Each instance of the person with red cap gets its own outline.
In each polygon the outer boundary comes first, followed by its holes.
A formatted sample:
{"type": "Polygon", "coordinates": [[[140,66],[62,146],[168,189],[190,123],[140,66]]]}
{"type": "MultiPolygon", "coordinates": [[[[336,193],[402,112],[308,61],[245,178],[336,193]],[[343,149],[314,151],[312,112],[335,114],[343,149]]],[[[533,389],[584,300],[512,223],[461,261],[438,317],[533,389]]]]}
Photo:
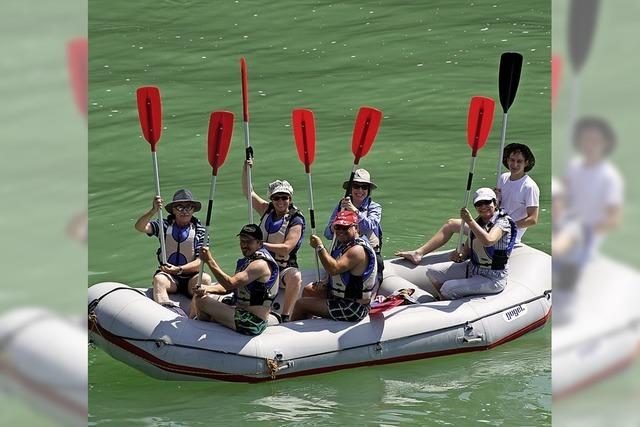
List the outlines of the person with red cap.
{"type": "Polygon", "coordinates": [[[310,244],[316,251],[321,262],[329,277],[326,281],[309,285],[305,289],[304,296],[296,302],[292,315],[291,320],[307,319],[314,315],[340,321],[355,322],[359,321],[368,315],[376,281],[377,271],[376,255],[371,245],[367,240],[360,237],[358,228],[359,216],[354,211],[347,210],[337,213],[331,225],[336,236],[336,244],[334,249],[329,253],[318,236],[314,235],[310,236],[310,244]]]}

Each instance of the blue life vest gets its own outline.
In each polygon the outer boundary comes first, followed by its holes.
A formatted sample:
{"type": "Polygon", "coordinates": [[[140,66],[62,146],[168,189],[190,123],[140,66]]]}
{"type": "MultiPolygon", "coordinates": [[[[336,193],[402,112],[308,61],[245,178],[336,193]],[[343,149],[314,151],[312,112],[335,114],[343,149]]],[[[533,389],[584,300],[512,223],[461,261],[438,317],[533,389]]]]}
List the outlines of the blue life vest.
{"type": "MultiPolygon", "coordinates": [[[[487,268],[494,270],[504,270],[509,258],[515,244],[517,233],[517,227],[514,221],[500,208],[497,218],[507,218],[510,225],[510,238],[506,248],[496,249],[494,245],[487,247],[483,246],[477,239],[473,232],[470,232],[471,262],[476,266],[487,268]]],[[[486,224],[482,224],[482,220],[479,218],[475,219],[485,231],[490,232],[494,225],[491,221],[486,224]]]]}

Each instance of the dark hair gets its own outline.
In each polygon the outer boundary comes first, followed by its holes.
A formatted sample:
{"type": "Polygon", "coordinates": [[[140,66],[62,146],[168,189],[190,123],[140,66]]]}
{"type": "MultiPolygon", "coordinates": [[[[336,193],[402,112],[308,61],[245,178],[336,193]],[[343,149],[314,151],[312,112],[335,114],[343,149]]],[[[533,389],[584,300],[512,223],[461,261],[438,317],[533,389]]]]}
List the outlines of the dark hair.
{"type": "Polygon", "coordinates": [[[524,170],[527,174],[535,165],[535,157],[527,145],[518,143],[511,143],[504,147],[503,152],[503,156],[502,163],[508,170],[508,159],[511,154],[516,153],[521,153],[527,163],[528,163],[524,170]]]}
{"type": "Polygon", "coordinates": [[[577,122],[574,127],[573,138],[574,146],[579,146],[581,136],[586,131],[591,129],[599,131],[606,143],[605,155],[611,154],[616,145],[617,141],[615,133],[607,121],[598,117],[584,117],[577,122]]]}

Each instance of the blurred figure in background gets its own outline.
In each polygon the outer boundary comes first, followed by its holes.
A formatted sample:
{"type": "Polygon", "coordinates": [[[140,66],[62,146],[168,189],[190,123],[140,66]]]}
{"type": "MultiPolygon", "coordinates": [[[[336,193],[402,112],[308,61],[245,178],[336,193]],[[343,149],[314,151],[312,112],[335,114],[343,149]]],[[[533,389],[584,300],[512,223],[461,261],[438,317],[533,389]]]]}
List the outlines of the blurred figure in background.
{"type": "Polygon", "coordinates": [[[585,117],[577,122],[573,134],[573,143],[580,156],[571,162],[566,173],[564,181],[566,188],[566,199],[570,213],[579,222],[584,225],[589,246],[587,256],[593,254],[598,248],[604,236],[619,225],[621,220],[623,197],[623,180],[617,169],[608,159],[616,144],[616,137],[611,127],[605,120],[595,117],[585,117]]]}

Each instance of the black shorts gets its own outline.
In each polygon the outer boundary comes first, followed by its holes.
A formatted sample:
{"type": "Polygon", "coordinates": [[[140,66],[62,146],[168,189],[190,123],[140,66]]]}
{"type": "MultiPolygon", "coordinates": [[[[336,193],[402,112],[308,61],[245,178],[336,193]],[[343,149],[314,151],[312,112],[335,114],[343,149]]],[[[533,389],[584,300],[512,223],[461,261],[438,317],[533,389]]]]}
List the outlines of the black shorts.
{"type": "Polygon", "coordinates": [[[168,278],[172,283],[177,285],[177,292],[189,297],[193,296],[189,292],[189,281],[197,274],[187,275],[188,276],[180,275],[181,276],[176,275],[172,275],[164,272],[160,270],[156,270],[153,276],[161,274],[168,278]]]}
{"type": "Polygon", "coordinates": [[[368,315],[370,309],[370,305],[364,305],[352,300],[340,299],[328,299],[327,302],[330,318],[337,321],[356,322],[361,320],[368,315]]]}

